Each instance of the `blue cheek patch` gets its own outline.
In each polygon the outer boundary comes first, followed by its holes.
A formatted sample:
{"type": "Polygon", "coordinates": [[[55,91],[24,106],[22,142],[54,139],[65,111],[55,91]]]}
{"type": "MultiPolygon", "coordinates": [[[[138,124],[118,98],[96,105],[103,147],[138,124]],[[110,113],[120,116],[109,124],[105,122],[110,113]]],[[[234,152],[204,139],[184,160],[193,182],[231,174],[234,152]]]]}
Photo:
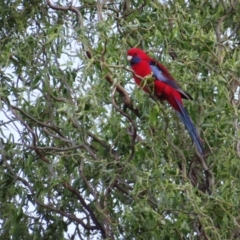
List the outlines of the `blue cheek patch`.
{"type": "Polygon", "coordinates": [[[133,66],[135,64],[139,63],[141,60],[139,57],[135,56],[133,56],[130,62],[130,65],[133,66]]]}

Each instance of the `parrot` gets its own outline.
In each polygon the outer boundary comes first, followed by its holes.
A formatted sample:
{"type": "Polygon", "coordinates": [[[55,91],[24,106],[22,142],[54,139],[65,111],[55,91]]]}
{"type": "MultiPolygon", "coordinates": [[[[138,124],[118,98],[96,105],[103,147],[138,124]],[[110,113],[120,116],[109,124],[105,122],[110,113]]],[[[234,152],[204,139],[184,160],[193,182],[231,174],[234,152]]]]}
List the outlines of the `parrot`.
{"type": "Polygon", "coordinates": [[[139,86],[146,92],[150,94],[154,93],[154,97],[160,100],[164,100],[168,102],[176,112],[181,121],[182,121],[187,129],[192,140],[196,146],[199,153],[202,157],[204,154],[204,148],[201,140],[192,121],[183,105],[182,99],[193,100],[192,96],[181,89],[181,88],[164,65],[147,55],[142,49],[136,48],[132,48],[127,51],[127,58],[133,71],[133,76],[135,83],[139,86]],[[151,82],[149,84],[149,78],[151,82]],[[152,83],[152,88],[150,87],[152,83]]]}

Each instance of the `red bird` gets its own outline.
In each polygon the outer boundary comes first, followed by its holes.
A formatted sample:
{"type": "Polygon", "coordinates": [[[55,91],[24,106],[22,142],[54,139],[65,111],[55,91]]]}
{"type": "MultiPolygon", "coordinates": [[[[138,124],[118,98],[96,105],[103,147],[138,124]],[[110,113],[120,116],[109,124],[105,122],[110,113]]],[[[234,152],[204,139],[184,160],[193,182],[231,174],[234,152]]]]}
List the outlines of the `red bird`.
{"type": "Polygon", "coordinates": [[[137,48],[133,48],[127,51],[127,57],[134,72],[133,76],[136,84],[143,88],[143,90],[149,93],[153,92],[155,96],[160,100],[166,100],[176,111],[179,117],[182,121],[187,129],[198,150],[201,155],[204,155],[204,149],[200,138],[186,110],[183,105],[182,100],[183,99],[193,100],[191,96],[188,93],[184,92],[171,75],[165,66],[148,56],[143,50],[137,48]],[[149,77],[153,78],[154,86],[152,90],[151,89],[144,81],[143,78],[147,78],[149,77]]]}

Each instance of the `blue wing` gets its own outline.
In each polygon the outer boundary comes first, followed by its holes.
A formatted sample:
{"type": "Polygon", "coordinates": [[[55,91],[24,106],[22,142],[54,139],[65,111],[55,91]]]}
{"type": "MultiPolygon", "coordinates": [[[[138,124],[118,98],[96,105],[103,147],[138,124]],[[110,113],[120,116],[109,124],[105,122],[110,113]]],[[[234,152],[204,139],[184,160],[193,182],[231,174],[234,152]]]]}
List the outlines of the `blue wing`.
{"type": "Polygon", "coordinates": [[[163,72],[160,67],[156,62],[150,62],[150,66],[153,73],[153,75],[156,79],[165,83],[175,89],[180,93],[182,97],[186,99],[191,99],[192,101],[192,97],[189,94],[184,92],[176,82],[166,77],[163,73],[163,72]]]}
{"type": "Polygon", "coordinates": [[[168,85],[169,85],[177,90],[180,88],[177,84],[166,77],[165,77],[163,73],[158,67],[159,66],[153,65],[150,64],[151,69],[153,73],[153,76],[160,81],[164,82],[168,85]]]}

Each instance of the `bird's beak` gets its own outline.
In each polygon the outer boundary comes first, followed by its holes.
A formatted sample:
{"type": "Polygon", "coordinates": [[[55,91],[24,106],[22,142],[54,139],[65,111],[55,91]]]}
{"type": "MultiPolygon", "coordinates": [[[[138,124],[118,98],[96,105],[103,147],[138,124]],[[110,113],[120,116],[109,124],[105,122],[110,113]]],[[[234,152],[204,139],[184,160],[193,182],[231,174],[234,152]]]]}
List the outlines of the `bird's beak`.
{"type": "Polygon", "coordinates": [[[133,57],[128,55],[127,58],[128,61],[131,61],[132,58],[133,57]]]}

